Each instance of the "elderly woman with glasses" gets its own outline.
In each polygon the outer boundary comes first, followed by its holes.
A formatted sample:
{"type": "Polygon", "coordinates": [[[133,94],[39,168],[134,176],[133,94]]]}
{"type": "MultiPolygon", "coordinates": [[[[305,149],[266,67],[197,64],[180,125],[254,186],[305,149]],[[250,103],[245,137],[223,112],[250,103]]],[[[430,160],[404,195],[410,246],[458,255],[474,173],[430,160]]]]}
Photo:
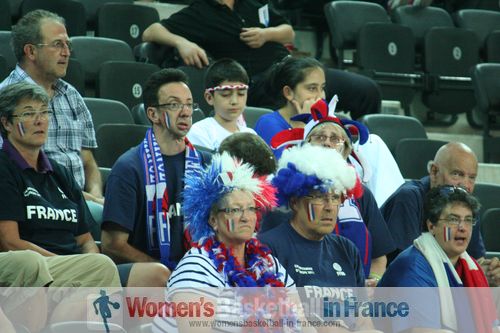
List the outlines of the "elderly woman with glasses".
{"type": "MultiPolygon", "coordinates": [[[[236,287],[292,287],[295,283],[275,257],[271,255],[269,248],[261,244],[254,236],[260,216],[259,210],[274,207],[276,202],[275,190],[265,178],[256,176],[253,167],[249,164],[240,162],[225,152],[213,157],[211,165],[204,171],[187,174],[183,206],[193,247],[183,257],[172,274],[167,285],[168,291],[167,302],[185,302],[202,298],[211,305],[212,312],[205,312],[201,315],[207,320],[215,320],[214,327],[221,327],[216,322],[249,319],[242,314],[241,317],[225,316],[216,305],[233,304],[231,292],[219,294],[221,288],[236,287]]],[[[182,318],[166,315],[155,318],[154,332],[192,332],[193,328],[189,324],[194,318],[182,318]]],[[[246,315],[254,316],[255,312],[246,315]]]]}
{"type": "Polygon", "coordinates": [[[470,308],[465,316],[456,315],[462,312],[457,307],[457,295],[455,291],[451,292],[449,287],[488,287],[488,282],[479,264],[466,251],[479,211],[479,204],[476,198],[462,188],[446,185],[432,188],[426,196],[424,208],[425,219],[423,223],[423,233],[415,240],[414,244],[401,253],[396,258],[389,266],[378,286],[383,287],[439,287],[439,293],[435,301],[429,298],[425,299],[416,310],[421,312],[423,320],[420,324],[409,320],[398,322],[396,330],[393,326],[393,332],[400,332],[410,328],[415,330],[416,326],[426,328],[451,330],[455,332],[490,332],[495,322],[496,316],[493,304],[489,294],[482,293],[475,289],[470,291],[470,308]],[[430,311],[436,307],[440,307],[440,311],[430,311]]]}

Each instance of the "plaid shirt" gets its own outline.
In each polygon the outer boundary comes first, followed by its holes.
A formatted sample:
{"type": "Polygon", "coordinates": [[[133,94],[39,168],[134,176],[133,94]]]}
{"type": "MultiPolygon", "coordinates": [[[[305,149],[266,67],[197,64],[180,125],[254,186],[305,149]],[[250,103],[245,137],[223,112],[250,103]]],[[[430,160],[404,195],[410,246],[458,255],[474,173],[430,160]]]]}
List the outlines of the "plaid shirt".
{"type": "MultiPolygon", "coordinates": [[[[48,156],[63,165],[71,171],[80,187],[84,189],[85,177],[82,159],[80,157],[80,152],[82,148],[97,148],[94,127],[90,113],[84,102],[82,97],[74,87],[61,79],[57,79],[54,87],[55,93],[50,102],[50,108],[54,111],[54,115],[50,120],[48,135],[47,140],[43,148],[48,156]]],[[[0,85],[0,89],[8,85],[24,80],[31,83],[35,83],[31,77],[18,65],[0,85]]]]}

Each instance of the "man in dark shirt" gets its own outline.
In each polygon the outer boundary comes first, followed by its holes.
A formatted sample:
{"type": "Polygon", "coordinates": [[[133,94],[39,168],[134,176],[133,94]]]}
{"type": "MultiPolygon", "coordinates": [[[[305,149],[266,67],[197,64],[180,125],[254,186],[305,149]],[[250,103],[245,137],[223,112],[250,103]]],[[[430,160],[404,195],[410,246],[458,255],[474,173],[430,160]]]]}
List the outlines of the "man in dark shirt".
{"type": "MultiPolygon", "coordinates": [[[[265,86],[266,77],[265,71],[289,54],[284,44],[292,43],[295,35],[293,29],[284,18],[262,1],[254,0],[197,0],[187,7],[159,23],[154,23],[143,32],[143,40],[175,47],[186,64],[201,67],[208,65],[207,51],[213,58],[230,57],[242,64],[251,77],[248,105],[273,107],[272,102],[267,96],[265,86]]],[[[375,82],[363,76],[333,69],[326,69],[326,97],[331,98],[335,93],[340,96],[339,108],[350,112],[354,119],[366,114],[379,112],[381,98],[379,89],[375,82]]]]}

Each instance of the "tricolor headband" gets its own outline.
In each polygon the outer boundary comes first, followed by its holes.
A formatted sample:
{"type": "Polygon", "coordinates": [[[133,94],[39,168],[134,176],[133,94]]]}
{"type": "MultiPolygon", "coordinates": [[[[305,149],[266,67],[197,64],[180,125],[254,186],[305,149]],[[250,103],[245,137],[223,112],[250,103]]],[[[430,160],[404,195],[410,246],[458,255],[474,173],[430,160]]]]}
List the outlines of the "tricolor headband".
{"type": "Polygon", "coordinates": [[[239,84],[235,85],[225,85],[217,86],[210,88],[208,88],[204,91],[210,93],[215,91],[232,90],[244,90],[248,89],[248,85],[244,84],[239,84]]]}

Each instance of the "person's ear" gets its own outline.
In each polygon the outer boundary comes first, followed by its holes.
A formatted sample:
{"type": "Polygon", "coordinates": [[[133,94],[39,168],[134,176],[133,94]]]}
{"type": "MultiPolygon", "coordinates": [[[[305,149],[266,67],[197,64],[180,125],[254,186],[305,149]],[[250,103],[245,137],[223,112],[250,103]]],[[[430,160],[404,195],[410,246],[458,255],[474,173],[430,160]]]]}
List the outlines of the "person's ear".
{"type": "Polygon", "coordinates": [[[435,226],[428,218],[426,221],[427,227],[430,233],[434,236],[435,234],[435,226]]]}
{"type": "Polygon", "coordinates": [[[210,213],[208,221],[209,225],[213,228],[214,231],[217,231],[217,221],[215,217],[212,213],[210,213]]]}
{"type": "Polygon", "coordinates": [[[158,112],[155,112],[156,108],[152,107],[148,107],[146,110],[146,114],[148,119],[154,124],[158,124],[160,121],[160,114],[159,116],[158,112]]]}
{"type": "Polygon", "coordinates": [[[296,212],[298,210],[297,208],[298,202],[298,198],[294,197],[292,197],[289,202],[289,206],[292,211],[296,212]]]}
{"type": "Polygon", "coordinates": [[[294,99],[294,93],[292,88],[287,85],[285,85],[282,89],[283,96],[284,96],[287,101],[290,101],[294,99]]]}
{"type": "Polygon", "coordinates": [[[214,93],[209,92],[205,92],[204,95],[205,101],[211,106],[215,105],[214,104],[214,95],[215,91],[214,93]]]}
{"type": "Polygon", "coordinates": [[[2,125],[7,132],[11,132],[12,130],[12,123],[8,121],[8,118],[6,117],[1,117],[0,120],[2,125]]]}
{"type": "Polygon", "coordinates": [[[35,56],[35,46],[31,44],[25,44],[23,48],[24,54],[28,59],[33,60],[35,56]]]}

